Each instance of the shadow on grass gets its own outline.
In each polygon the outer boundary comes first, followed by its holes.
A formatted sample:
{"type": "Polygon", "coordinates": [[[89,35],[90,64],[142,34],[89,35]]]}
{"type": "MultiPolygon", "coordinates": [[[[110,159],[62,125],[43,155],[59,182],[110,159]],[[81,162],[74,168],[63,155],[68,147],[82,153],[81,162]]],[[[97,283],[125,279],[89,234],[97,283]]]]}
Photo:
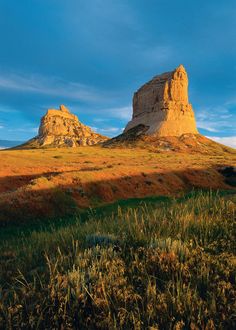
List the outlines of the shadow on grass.
{"type": "Polygon", "coordinates": [[[190,192],[194,189],[212,189],[214,190],[223,189],[231,191],[229,186],[225,184],[223,175],[216,169],[213,168],[209,169],[188,169],[182,171],[147,173],[142,173],[134,176],[128,175],[110,180],[102,180],[90,182],[79,185],[77,184],[57,187],[52,189],[27,190],[23,188],[25,184],[29,184],[32,180],[42,177],[49,179],[53,176],[66,172],[50,172],[27,176],[18,176],[4,177],[0,178],[0,186],[5,187],[12,183],[13,190],[0,194],[0,225],[1,229],[0,238],[5,236],[12,235],[23,228],[34,229],[43,227],[48,228],[53,224],[55,226],[63,226],[78,220],[85,221],[91,213],[96,213],[96,215],[117,211],[118,207],[138,207],[144,203],[148,203],[157,204],[161,202],[169,202],[171,197],[176,196],[186,198],[186,193],[190,192]],[[87,203],[90,207],[84,207],[87,203]]]}

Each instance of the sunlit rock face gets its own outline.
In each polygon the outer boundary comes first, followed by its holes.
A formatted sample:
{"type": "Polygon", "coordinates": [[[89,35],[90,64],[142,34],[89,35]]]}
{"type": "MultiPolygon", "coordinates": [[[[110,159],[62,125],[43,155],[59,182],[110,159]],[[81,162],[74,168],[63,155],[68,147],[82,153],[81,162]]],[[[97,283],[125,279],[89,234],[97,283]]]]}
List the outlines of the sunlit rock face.
{"type": "Polygon", "coordinates": [[[41,120],[38,136],[37,135],[36,140],[40,146],[53,146],[51,147],[64,146],[73,147],[80,146],[93,145],[107,140],[107,138],[99,134],[95,133],[92,129],[87,126],[83,125],[79,120],[77,116],[73,114],[62,104],[58,110],[54,109],[49,109],[46,114],[41,120]]]}
{"type": "Polygon", "coordinates": [[[125,128],[125,132],[139,125],[144,125],[148,128],[145,134],[149,135],[166,136],[180,136],[183,134],[198,134],[192,105],[188,101],[188,78],[187,73],[182,64],[172,72],[164,73],[155,77],[149,82],[144,85],[134,94],[133,101],[133,115],[132,119],[125,128]]]}

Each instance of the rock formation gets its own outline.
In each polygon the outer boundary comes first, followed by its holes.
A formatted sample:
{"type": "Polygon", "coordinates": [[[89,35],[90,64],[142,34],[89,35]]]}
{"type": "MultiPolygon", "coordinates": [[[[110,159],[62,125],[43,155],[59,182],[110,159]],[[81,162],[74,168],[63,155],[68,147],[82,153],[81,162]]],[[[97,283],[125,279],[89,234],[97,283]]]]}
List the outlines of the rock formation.
{"type": "Polygon", "coordinates": [[[147,129],[145,133],[147,135],[155,135],[160,137],[171,136],[180,136],[183,134],[198,134],[193,110],[191,105],[188,100],[188,79],[187,74],[182,64],[172,72],[164,73],[155,77],[149,82],[144,85],[134,94],[133,101],[133,115],[132,119],[125,128],[125,133],[131,129],[140,125],[144,125],[147,129]]]}
{"type": "Polygon", "coordinates": [[[52,147],[73,147],[90,145],[94,145],[98,143],[103,142],[107,140],[107,138],[101,135],[96,133],[90,128],[86,126],[81,123],[76,115],[70,113],[70,111],[62,104],[58,110],[54,109],[49,109],[44,117],[42,117],[41,122],[39,129],[38,135],[23,146],[34,147],[43,147],[47,146],[52,147]]]}

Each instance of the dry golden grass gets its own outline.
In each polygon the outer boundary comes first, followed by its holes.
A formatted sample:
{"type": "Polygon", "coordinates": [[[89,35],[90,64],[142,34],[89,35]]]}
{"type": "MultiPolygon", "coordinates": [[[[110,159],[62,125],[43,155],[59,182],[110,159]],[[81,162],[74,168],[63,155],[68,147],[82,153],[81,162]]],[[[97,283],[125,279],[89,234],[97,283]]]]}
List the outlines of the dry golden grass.
{"type": "Polygon", "coordinates": [[[193,188],[234,189],[225,183],[225,179],[218,171],[222,166],[236,166],[236,153],[225,148],[225,151],[214,149],[207,153],[159,151],[155,148],[104,148],[97,146],[66,149],[11,150],[0,152],[0,225],[27,222],[27,226],[1,228],[0,251],[0,329],[182,329],[235,329],[235,194],[222,195],[213,191],[185,193],[193,188]],[[120,199],[141,198],[149,196],[175,196],[147,204],[138,202],[136,209],[125,206],[107,214],[103,210],[90,210],[79,216],[61,218],[68,213],[75,213],[76,209],[103,205],[120,199]],[[34,223],[36,218],[49,221],[34,223]]]}
{"type": "Polygon", "coordinates": [[[115,148],[111,149],[94,146],[69,149],[6,150],[0,152],[0,206],[1,212],[0,221],[14,221],[15,216],[19,219],[24,218],[28,215],[37,217],[52,216],[70,211],[76,207],[82,208],[110,203],[120,199],[135,198],[158,195],[177,195],[187,191],[194,187],[199,188],[225,189],[230,188],[225,183],[222,175],[216,170],[220,167],[230,165],[236,165],[236,153],[229,150],[207,154],[203,154],[166,151],[159,152],[154,148],[149,149],[141,148],[115,148]]]}

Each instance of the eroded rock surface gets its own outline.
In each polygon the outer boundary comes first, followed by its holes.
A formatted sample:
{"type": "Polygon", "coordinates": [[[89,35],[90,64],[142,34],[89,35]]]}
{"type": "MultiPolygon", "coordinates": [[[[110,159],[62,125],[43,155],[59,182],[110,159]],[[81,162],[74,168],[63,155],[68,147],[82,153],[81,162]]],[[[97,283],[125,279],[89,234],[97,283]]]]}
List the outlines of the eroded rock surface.
{"type": "Polygon", "coordinates": [[[59,110],[55,109],[49,109],[46,114],[41,120],[41,123],[39,129],[38,136],[30,141],[29,140],[29,145],[42,147],[46,146],[55,147],[75,147],[79,146],[94,145],[103,142],[107,140],[107,138],[101,135],[96,133],[89,127],[81,123],[76,115],[72,114],[64,105],[61,105],[59,110]]]}
{"type": "Polygon", "coordinates": [[[134,94],[133,101],[133,115],[132,119],[125,128],[125,132],[139,125],[143,125],[149,128],[146,133],[148,135],[156,135],[161,137],[166,136],[180,136],[183,134],[198,134],[193,110],[191,105],[188,100],[188,77],[185,68],[181,65],[172,72],[164,73],[155,77],[149,82],[144,85],[134,94]]]}

